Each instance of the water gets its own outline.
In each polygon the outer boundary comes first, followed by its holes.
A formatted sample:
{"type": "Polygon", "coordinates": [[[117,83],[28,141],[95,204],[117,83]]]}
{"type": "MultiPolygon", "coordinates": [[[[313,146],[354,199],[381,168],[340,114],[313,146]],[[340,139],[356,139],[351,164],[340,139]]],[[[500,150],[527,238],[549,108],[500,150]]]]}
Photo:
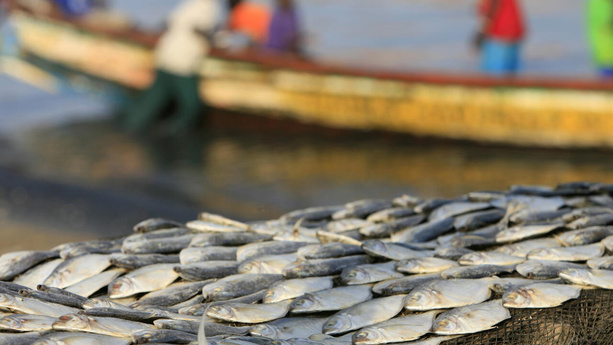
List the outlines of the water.
{"type": "MultiPolygon", "coordinates": [[[[109,118],[110,108],[102,96],[63,91],[58,94],[48,94],[5,76],[0,76],[0,224],[3,230],[0,251],[49,247],[71,240],[117,236],[127,233],[135,222],[150,216],[164,216],[180,220],[193,219],[199,210],[208,210],[244,220],[268,219],[298,208],[342,203],[362,198],[391,198],[407,193],[430,197],[454,196],[473,190],[504,189],[513,184],[539,184],[548,185],[575,180],[613,182],[612,163],[607,152],[584,152],[503,148],[435,142],[402,136],[315,130],[310,128],[259,121],[233,114],[220,114],[198,133],[180,138],[128,135],[109,118]]],[[[472,0],[411,1],[389,0],[384,3],[361,0],[309,0],[300,3],[309,39],[309,52],[322,60],[362,66],[372,68],[410,70],[475,71],[477,63],[467,46],[474,24],[471,10],[472,0]]],[[[588,55],[582,40],[581,2],[570,0],[527,2],[532,35],[526,46],[525,74],[591,75],[588,55]]],[[[140,27],[157,28],[172,1],[147,0],[150,6],[140,8],[139,1],[114,1],[119,9],[138,17],[140,27]]]]}

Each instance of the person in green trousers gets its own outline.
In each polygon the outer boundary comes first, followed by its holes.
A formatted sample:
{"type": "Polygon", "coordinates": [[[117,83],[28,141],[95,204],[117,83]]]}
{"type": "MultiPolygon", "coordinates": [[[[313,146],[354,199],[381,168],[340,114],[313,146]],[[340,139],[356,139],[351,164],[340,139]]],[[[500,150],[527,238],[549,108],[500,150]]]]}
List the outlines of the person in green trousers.
{"type": "Polygon", "coordinates": [[[587,29],[593,60],[598,72],[601,77],[609,79],[613,78],[613,0],[589,0],[587,6],[587,29]]]}
{"type": "Polygon", "coordinates": [[[198,92],[199,79],[198,72],[209,49],[209,39],[213,31],[218,25],[220,10],[217,0],[187,0],[179,5],[177,9],[173,11],[168,21],[168,28],[157,44],[155,50],[155,57],[156,75],[153,83],[128,110],[124,123],[128,130],[139,132],[147,129],[160,118],[171,103],[176,103],[176,111],[163,131],[173,135],[191,129],[198,121],[204,108],[198,92]]]}

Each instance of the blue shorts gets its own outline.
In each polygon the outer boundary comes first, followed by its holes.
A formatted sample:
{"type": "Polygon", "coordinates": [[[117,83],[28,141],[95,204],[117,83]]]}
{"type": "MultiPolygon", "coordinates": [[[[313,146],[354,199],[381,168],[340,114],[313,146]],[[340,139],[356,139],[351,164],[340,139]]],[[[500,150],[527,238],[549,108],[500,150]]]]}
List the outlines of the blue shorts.
{"type": "Polygon", "coordinates": [[[519,43],[506,43],[495,40],[489,39],[484,42],[482,50],[482,56],[481,67],[484,72],[494,75],[501,75],[512,74],[519,69],[519,43]]]}

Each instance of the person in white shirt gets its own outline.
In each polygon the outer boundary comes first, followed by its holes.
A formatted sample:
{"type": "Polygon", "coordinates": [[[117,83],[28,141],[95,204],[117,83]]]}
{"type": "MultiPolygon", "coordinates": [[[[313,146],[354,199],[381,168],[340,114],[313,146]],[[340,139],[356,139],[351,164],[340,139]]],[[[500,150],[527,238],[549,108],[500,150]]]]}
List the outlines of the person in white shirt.
{"type": "Polygon", "coordinates": [[[125,122],[126,127],[132,131],[141,131],[147,128],[158,119],[173,101],[176,103],[176,112],[171,119],[166,131],[173,134],[185,131],[196,124],[203,110],[203,106],[198,93],[198,72],[205,56],[209,53],[210,39],[214,30],[218,27],[221,10],[217,0],[186,0],[177,7],[168,19],[167,30],[161,37],[155,49],[156,78],[154,82],[141,96],[128,112],[125,122]]]}

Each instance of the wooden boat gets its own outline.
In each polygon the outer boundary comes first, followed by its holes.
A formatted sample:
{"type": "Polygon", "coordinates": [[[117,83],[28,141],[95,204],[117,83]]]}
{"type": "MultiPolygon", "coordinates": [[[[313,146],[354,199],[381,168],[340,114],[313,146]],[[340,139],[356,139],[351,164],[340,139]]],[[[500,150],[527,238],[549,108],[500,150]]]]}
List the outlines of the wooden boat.
{"type": "MultiPolygon", "coordinates": [[[[327,127],[368,131],[378,130],[406,133],[418,136],[437,137],[512,145],[573,148],[613,148],[613,84],[597,80],[553,79],[521,77],[513,78],[496,78],[479,75],[460,75],[421,73],[386,73],[323,65],[294,58],[254,53],[213,51],[202,65],[200,91],[201,98],[211,106],[265,117],[284,118],[327,127]]],[[[118,31],[92,26],[85,22],[69,21],[51,16],[36,16],[24,11],[14,11],[12,15],[23,53],[60,65],[81,73],[130,88],[139,89],[147,87],[153,78],[152,50],[158,35],[128,30],[118,31]]]]}

